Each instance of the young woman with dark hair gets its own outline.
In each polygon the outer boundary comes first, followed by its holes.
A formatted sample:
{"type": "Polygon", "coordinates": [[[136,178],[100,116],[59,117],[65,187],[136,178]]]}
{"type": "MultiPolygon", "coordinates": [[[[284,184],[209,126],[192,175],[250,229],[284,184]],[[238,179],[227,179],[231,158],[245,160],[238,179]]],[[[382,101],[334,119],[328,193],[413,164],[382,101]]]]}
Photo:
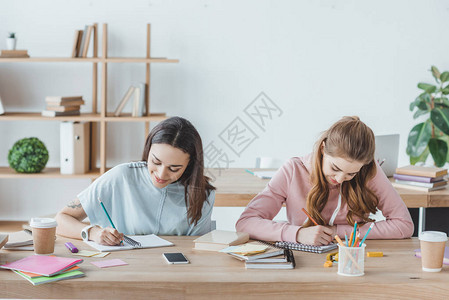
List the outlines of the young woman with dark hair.
{"type": "Polygon", "coordinates": [[[363,237],[368,229],[366,224],[374,222],[369,217],[370,213],[376,213],[377,209],[381,210],[387,220],[376,222],[368,237],[374,239],[408,238],[413,234],[414,226],[406,206],[374,159],[375,141],[373,131],[356,117],[344,117],[325,131],[317,142],[313,153],[307,156],[292,158],[276,173],[266,188],[253,199],[242,214],[236,225],[237,230],[250,233],[251,238],[272,241],[287,241],[313,245],[325,245],[331,242],[336,233],[341,237],[352,232],[355,220],[360,227],[360,233],[363,237]],[[272,221],[284,203],[286,206],[288,223],[279,223],[272,221]],[[306,209],[319,226],[314,225],[301,210],[306,209]]]}
{"type": "Polygon", "coordinates": [[[201,235],[211,230],[211,215],[215,197],[215,189],[204,174],[204,167],[202,141],[194,126],[188,121],[179,117],[172,117],[156,125],[147,137],[141,161],[122,164],[111,169],[96,180],[57,214],[57,234],[69,237],[95,241],[100,244],[117,245],[123,240],[123,234],[136,235],[153,234],[162,235],[201,235]],[[98,200],[101,199],[117,229],[112,228],[108,219],[98,200]],[[81,221],[88,216],[91,224],[87,226],[81,221]]]}

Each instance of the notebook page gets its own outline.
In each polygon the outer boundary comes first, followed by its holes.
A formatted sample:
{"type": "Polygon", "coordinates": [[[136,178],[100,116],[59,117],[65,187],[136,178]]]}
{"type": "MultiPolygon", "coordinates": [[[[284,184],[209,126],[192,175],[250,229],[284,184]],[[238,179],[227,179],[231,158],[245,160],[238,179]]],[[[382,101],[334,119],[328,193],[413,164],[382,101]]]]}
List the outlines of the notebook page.
{"type": "MultiPolygon", "coordinates": [[[[173,246],[174,244],[155,235],[151,234],[152,235],[144,235],[128,236],[136,241],[141,243],[142,248],[164,247],[169,246],[173,246]]],[[[123,246],[113,246],[101,245],[96,243],[92,241],[85,241],[85,243],[101,252],[107,252],[136,249],[133,246],[125,242],[123,246]]]]}

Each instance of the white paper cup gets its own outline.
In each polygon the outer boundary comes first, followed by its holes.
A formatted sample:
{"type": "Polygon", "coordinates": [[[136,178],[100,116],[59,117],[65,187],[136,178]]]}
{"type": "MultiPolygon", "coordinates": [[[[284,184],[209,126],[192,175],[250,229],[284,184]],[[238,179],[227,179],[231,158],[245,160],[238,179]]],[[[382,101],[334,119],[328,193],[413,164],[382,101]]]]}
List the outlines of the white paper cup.
{"type": "Polygon", "coordinates": [[[364,275],[364,260],[365,254],[364,256],[366,244],[365,243],[360,247],[348,247],[339,245],[338,262],[338,274],[345,276],[360,276],[364,275]]]}
{"type": "Polygon", "coordinates": [[[419,235],[421,250],[422,270],[428,272],[437,272],[441,271],[443,263],[445,246],[448,239],[446,233],[437,231],[424,231],[419,235]]]}
{"type": "Polygon", "coordinates": [[[55,237],[57,223],[55,219],[51,218],[32,218],[30,222],[30,226],[32,230],[34,249],[35,254],[50,254],[54,253],[55,237]]]}

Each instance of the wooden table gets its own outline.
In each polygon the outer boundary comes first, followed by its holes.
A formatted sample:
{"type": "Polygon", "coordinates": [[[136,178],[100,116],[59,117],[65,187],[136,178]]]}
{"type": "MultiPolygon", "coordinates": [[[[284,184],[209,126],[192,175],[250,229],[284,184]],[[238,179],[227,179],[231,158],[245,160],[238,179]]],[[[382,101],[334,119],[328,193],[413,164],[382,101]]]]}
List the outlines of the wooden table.
{"type": "MultiPolygon", "coordinates": [[[[446,298],[449,293],[449,266],[444,266],[440,273],[426,273],[421,270],[421,260],[415,257],[413,250],[419,248],[419,242],[416,238],[404,240],[368,240],[367,251],[384,251],[384,257],[365,257],[365,275],[360,277],[346,277],[338,275],[336,265],[330,268],[323,268],[326,254],[318,254],[294,251],[297,265],[294,270],[246,270],[243,263],[223,253],[193,250],[193,237],[163,237],[175,243],[174,247],[157,248],[114,252],[104,258],[86,258],[80,266],[86,277],[62,281],[36,286],[9,270],[0,270],[0,298],[95,298],[108,299],[112,298],[133,299],[203,299],[230,298],[234,299],[266,297],[280,299],[284,298],[319,299],[330,297],[334,299],[380,299],[385,298],[403,299],[446,298]],[[162,252],[183,252],[192,263],[185,265],[168,265],[162,257],[162,252]],[[89,262],[120,258],[130,265],[101,269],[89,262]]],[[[16,252],[1,250],[0,255],[1,263],[12,261],[31,255],[29,251],[16,252]]],[[[55,254],[59,256],[72,256],[63,245],[68,239],[58,237],[55,254]]],[[[71,241],[81,249],[90,249],[82,241],[71,241]]]]}
{"type": "MultiPolygon", "coordinates": [[[[244,207],[260,192],[264,189],[269,180],[259,178],[250,174],[241,168],[232,168],[234,169],[222,170],[213,183],[213,185],[217,188],[215,204],[216,207],[244,207]]],[[[425,192],[408,189],[398,188],[397,191],[405,203],[409,208],[419,208],[419,215],[418,234],[425,229],[425,209],[429,207],[449,207],[449,188],[431,192],[425,192]]],[[[255,169],[250,170],[255,171],[255,169]]]]}

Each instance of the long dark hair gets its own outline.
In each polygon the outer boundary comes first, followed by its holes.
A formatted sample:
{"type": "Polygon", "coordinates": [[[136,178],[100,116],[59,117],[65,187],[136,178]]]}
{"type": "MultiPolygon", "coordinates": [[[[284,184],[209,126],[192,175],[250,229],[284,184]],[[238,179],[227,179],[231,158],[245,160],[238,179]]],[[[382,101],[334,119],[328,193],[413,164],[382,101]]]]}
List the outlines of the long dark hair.
{"type": "MultiPolygon", "coordinates": [[[[329,187],[322,171],[322,167],[323,154],[321,148],[327,154],[332,156],[360,162],[364,164],[358,173],[352,179],[341,184],[341,190],[342,198],[346,200],[348,207],[348,212],[346,218],[348,224],[353,225],[355,221],[354,216],[360,217],[359,226],[371,221],[369,218],[369,213],[375,213],[379,201],[377,196],[371,189],[367,187],[367,182],[373,178],[376,174],[376,165],[374,160],[375,144],[374,134],[371,129],[356,116],[351,117],[344,117],[329,128],[316,143],[313,161],[313,168],[311,178],[312,188],[307,197],[307,208],[312,216],[319,224],[323,225],[327,223],[320,214],[327,202],[329,194],[329,187]]],[[[304,225],[307,227],[312,225],[310,220],[304,225]]]]}
{"type": "Polygon", "coordinates": [[[210,184],[210,179],[204,175],[204,165],[202,141],[200,135],[192,124],[186,119],[179,117],[172,117],[156,125],[149,134],[146,140],[142,157],[142,161],[147,162],[150,150],[152,144],[166,144],[179,149],[188,154],[190,158],[188,165],[181,177],[178,180],[184,187],[185,200],[187,208],[187,215],[190,223],[196,224],[200,219],[202,215],[201,211],[204,203],[206,201],[211,190],[215,190],[215,187],[210,184]]]}

